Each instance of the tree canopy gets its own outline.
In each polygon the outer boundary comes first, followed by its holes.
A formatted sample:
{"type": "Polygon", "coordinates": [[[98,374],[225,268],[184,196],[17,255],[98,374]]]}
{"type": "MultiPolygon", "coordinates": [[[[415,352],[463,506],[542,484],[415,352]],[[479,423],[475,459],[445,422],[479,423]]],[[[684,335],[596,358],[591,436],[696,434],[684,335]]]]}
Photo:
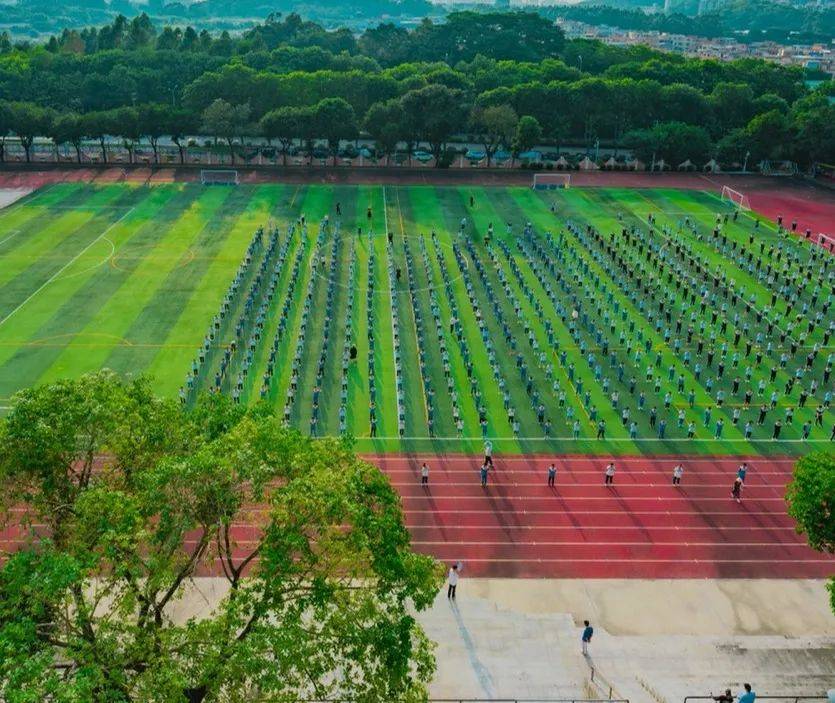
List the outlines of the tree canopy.
{"type": "Polygon", "coordinates": [[[347,441],[312,441],[285,427],[264,407],[244,410],[219,397],[204,398],[192,411],[154,396],[146,379],[124,380],[107,371],[20,392],[12,401],[13,409],[0,425],[0,475],[4,511],[14,507],[24,543],[0,568],[0,694],[5,700],[172,701],[244,700],[256,694],[277,699],[348,697],[361,701],[422,699],[434,669],[433,648],[411,614],[430,605],[443,578],[433,559],[411,552],[398,496],[379,469],[355,457],[347,441]],[[198,602],[196,577],[212,574],[221,580],[214,601],[197,614],[182,604],[198,602]]]}
{"type": "Polygon", "coordinates": [[[573,140],[589,146],[597,140],[621,147],[626,133],[653,129],[655,124],[682,123],[707,133],[711,154],[749,152],[808,163],[833,160],[829,125],[835,124],[830,81],[809,92],[801,69],[749,59],[726,62],[687,58],[642,47],[618,47],[581,39],[566,41],[560,29],[535,12],[451,12],[443,23],[425,19],[412,30],[384,22],[357,35],[344,29],[332,30],[293,14],[271,17],[239,35],[157,27],[142,15],[131,20],[120,16],[104,27],[62,32],[44,46],[0,44],[0,160],[5,156],[5,137],[15,135],[28,155],[38,136],[51,137],[80,156],[82,140],[99,139],[103,160],[107,160],[107,137],[119,137],[130,151],[139,138],[150,143],[157,160],[159,140],[170,135],[181,148],[187,135],[223,139],[229,148],[255,138],[278,139],[286,149],[293,141],[326,143],[329,150],[364,130],[386,154],[423,140],[437,156],[451,136],[484,143],[488,152],[514,132],[511,115],[535,118],[549,143],[573,140]],[[771,149],[763,140],[781,134],[780,149],[771,149]],[[338,125],[324,124],[315,114],[338,121],[338,125]]]}
{"type": "MultiPolygon", "coordinates": [[[[835,455],[829,452],[814,452],[803,457],[795,463],[792,479],[788,487],[786,498],[789,514],[797,523],[798,532],[805,535],[811,547],[819,551],[831,554],[835,553],[835,455]]],[[[835,575],[829,585],[832,609],[835,613],[835,575]]]]}

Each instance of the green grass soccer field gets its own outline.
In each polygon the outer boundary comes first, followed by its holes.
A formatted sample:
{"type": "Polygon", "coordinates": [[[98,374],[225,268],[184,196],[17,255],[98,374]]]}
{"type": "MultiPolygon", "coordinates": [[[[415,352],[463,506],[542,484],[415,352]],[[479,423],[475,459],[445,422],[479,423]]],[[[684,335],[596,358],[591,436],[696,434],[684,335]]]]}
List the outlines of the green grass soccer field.
{"type": "Polygon", "coordinates": [[[830,398],[831,255],[750,216],[707,192],[587,188],[547,191],[518,188],[251,185],[207,187],[191,184],[93,186],[67,183],[43,188],[0,212],[0,407],[7,409],[18,389],[106,367],[128,374],[150,373],[160,392],[192,402],[198,393],[217,389],[247,403],[265,398],[296,427],[322,435],[351,433],[365,451],[477,451],[486,435],[502,452],[653,453],[797,453],[809,443],[829,443],[833,420],[830,398]],[[715,236],[717,213],[729,216],[715,236]]]}

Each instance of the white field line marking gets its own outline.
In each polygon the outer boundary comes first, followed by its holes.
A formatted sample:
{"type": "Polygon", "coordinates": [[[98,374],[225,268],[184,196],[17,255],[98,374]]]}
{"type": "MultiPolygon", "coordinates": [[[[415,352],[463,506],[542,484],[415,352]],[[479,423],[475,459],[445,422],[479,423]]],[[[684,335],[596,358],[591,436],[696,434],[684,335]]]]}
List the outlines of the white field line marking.
{"type": "MultiPolygon", "coordinates": [[[[619,463],[640,462],[651,465],[655,465],[664,462],[680,460],[684,462],[717,464],[743,462],[750,464],[754,461],[762,461],[766,463],[779,464],[795,463],[799,457],[778,457],[772,458],[748,455],[732,455],[711,457],[691,456],[683,454],[636,456],[610,457],[605,454],[597,455],[577,455],[553,453],[554,457],[566,461],[599,463],[611,459],[619,463]]],[[[466,454],[448,453],[433,454],[427,453],[404,454],[396,452],[376,454],[359,452],[362,457],[378,460],[382,459],[416,461],[422,457],[440,459],[450,461],[480,462],[482,457],[479,453],[466,454]]],[[[543,461],[553,454],[534,455],[527,456],[523,455],[498,456],[494,455],[494,459],[502,463],[515,462],[523,462],[530,463],[543,461]]]]}
{"type": "Polygon", "coordinates": [[[1,245],[8,241],[17,236],[21,233],[21,230],[17,229],[8,231],[8,236],[1,240],[0,241],[0,245],[1,245]]]}
{"type": "Polygon", "coordinates": [[[111,248],[110,253],[101,261],[81,271],[64,276],[55,280],[67,280],[82,275],[102,266],[112,259],[116,252],[116,247],[112,240],[104,236],[103,240],[109,243],[111,248]]]}
{"type": "Polygon", "coordinates": [[[0,328],[4,324],[43,290],[57,279],[66,270],[95,244],[103,238],[115,227],[119,224],[136,209],[132,207],[117,220],[112,223],[97,237],[78,253],[21,303],[0,321],[0,328]]]}

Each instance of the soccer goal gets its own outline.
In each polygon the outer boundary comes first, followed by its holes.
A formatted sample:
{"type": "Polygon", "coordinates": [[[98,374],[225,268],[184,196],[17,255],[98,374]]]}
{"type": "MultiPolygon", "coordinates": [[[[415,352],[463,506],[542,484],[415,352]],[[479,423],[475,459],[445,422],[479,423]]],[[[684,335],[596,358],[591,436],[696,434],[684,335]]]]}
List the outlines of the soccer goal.
{"type": "Polygon", "coordinates": [[[738,208],[742,210],[750,211],[751,209],[748,197],[742,193],[726,186],[723,186],[721,194],[721,201],[730,202],[738,208]]]}
{"type": "Polygon", "coordinates": [[[798,167],[796,162],[792,161],[775,161],[765,160],[760,163],[760,170],[763,175],[774,176],[795,176],[798,172],[798,167]]]}
{"type": "Polygon", "coordinates": [[[539,190],[548,189],[554,189],[561,188],[566,189],[570,187],[571,176],[567,173],[534,173],[532,187],[539,190]]]}
{"type": "Polygon", "coordinates": [[[238,171],[230,169],[216,170],[204,170],[201,170],[201,183],[204,185],[211,185],[215,184],[224,185],[239,185],[238,171]]]}

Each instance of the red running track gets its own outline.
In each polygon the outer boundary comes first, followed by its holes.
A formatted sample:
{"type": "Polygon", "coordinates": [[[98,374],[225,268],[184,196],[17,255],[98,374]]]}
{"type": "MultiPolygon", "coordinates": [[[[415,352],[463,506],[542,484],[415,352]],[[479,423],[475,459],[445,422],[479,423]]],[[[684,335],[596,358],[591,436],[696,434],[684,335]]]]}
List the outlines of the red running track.
{"type": "MultiPolygon", "coordinates": [[[[367,455],[367,459],[380,466],[400,494],[414,549],[449,563],[463,560],[467,576],[547,578],[820,578],[835,575],[835,559],[810,550],[786,513],[784,495],[794,459],[751,457],[616,457],[616,474],[613,488],[602,483],[606,457],[572,456],[496,456],[486,490],[479,485],[480,457],[463,455],[367,455]],[[750,465],[741,505],[732,500],[729,489],[743,459],[750,465]],[[682,486],[671,486],[672,467],[680,460],[685,468],[682,486]],[[557,467],[556,487],[548,488],[546,466],[553,460],[557,467]],[[424,459],[430,468],[429,488],[420,486],[420,467],[424,459]]],[[[260,536],[259,524],[267,518],[264,506],[249,506],[241,521],[232,527],[233,555],[236,563],[248,556],[260,536]]],[[[0,530],[0,551],[13,551],[28,542],[27,531],[13,521],[0,530]]],[[[200,575],[221,575],[219,562],[202,565],[200,575]]],[[[183,547],[193,549],[197,535],[188,535],[183,547]]]]}
{"type": "Polygon", "coordinates": [[[680,458],[686,470],[680,487],[671,485],[672,469],[679,458],[620,457],[615,459],[616,473],[614,487],[605,487],[602,476],[607,459],[583,456],[497,456],[487,489],[480,487],[480,457],[460,455],[384,455],[366,457],[382,468],[400,494],[414,548],[448,563],[464,561],[466,575],[487,577],[588,578],[821,578],[835,574],[835,560],[809,548],[786,513],[784,495],[794,459],[751,457],[741,505],[732,500],[729,491],[742,457],[706,458],[680,458]],[[547,487],[546,466],[553,460],[557,467],[556,488],[547,487]],[[429,488],[420,486],[420,465],[425,460],[431,471],[429,488]]]}

